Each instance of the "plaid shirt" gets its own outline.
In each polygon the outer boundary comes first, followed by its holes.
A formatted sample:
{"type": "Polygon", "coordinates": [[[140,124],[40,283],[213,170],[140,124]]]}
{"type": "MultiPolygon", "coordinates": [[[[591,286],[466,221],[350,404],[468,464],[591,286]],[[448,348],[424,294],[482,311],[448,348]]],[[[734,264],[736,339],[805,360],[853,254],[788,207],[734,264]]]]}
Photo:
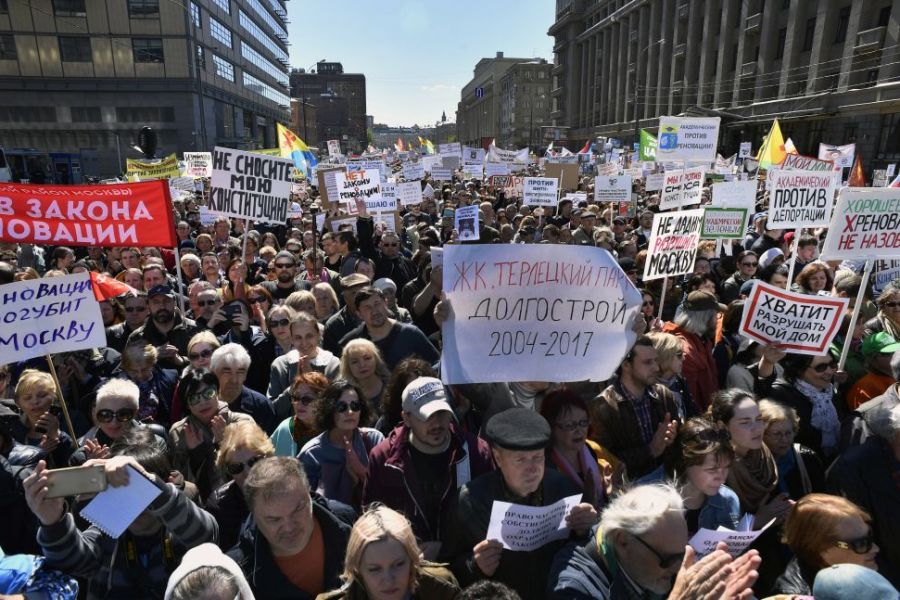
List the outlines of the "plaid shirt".
{"type": "Polygon", "coordinates": [[[625,400],[629,401],[634,407],[641,433],[643,443],[649,443],[654,435],[654,429],[652,421],[651,404],[654,397],[651,386],[646,387],[642,396],[637,398],[629,392],[619,379],[617,383],[617,390],[625,400]]]}

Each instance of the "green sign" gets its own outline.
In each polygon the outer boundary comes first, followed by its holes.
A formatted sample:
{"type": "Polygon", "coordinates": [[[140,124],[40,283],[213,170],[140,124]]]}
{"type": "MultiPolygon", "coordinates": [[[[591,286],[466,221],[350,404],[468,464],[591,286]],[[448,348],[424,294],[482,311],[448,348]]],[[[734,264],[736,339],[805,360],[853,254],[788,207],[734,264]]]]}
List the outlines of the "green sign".
{"type": "Polygon", "coordinates": [[[701,232],[701,238],[725,239],[742,238],[745,232],[748,210],[744,208],[710,208],[705,209],[701,232]]]}

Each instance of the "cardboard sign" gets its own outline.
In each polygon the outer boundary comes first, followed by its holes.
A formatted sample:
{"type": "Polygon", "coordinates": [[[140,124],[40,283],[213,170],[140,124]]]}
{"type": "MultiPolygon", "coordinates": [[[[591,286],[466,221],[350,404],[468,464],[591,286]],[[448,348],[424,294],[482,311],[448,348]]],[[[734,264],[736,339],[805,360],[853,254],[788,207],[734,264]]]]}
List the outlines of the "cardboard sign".
{"type": "Polygon", "coordinates": [[[316,178],[321,201],[324,207],[330,207],[332,203],[338,203],[338,194],[336,178],[338,174],[346,172],[346,167],[340,166],[329,168],[324,168],[321,164],[317,170],[316,178]]]}
{"type": "Polygon", "coordinates": [[[749,213],[746,208],[721,208],[705,207],[701,233],[701,237],[705,239],[739,239],[743,238],[749,213]]]}
{"type": "Polygon", "coordinates": [[[476,241],[480,239],[478,206],[474,205],[458,207],[455,211],[455,227],[460,241],[476,241]]]}
{"type": "Polygon", "coordinates": [[[640,295],[610,253],[596,247],[557,245],[449,245],[444,248],[443,290],[452,302],[454,317],[443,325],[442,377],[446,383],[530,381],[605,381],[613,374],[636,336],[629,326],[640,308],[640,295]]]}
{"type": "Polygon", "coordinates": [[[167,181],[158,180],[138,183],[84,186],[0,183],[0,241],[12,243],[35,243],[43,245],[89,246],[151,246],[172,248],[177,244],[172,206],[167,181]]]}
{"type": "Polygon", "coordinates": [[[703,167],[690,169],[666,171],[660,202],[660,209],[667,210],[700,203],[702,195],[702,187],[705,173],[703,167]]]}
{"type": "Polygon", "coordinates": [[[838,331],[849,302],[849,298],[838,298],[789,292],[757,280],[744,306],[739,332],[746,337],[767,345],[778,344],[788,352],[818,356],[825,354],[838,331]]]}
{"type": "Polygon", "coordinates": [[[696,160],[714,161],[716,157],[717,144],[720,121],[720,117],[708,118],[680,117],[662,116],[659,120],[659,133],[656,157],[658,161],[665,160],[675,160],[679,161],[696,160]]]}
{"type": "Polygon", "coordinates": [[[211,177],[212,173],[212,154],[209,152],[184,152],[185,170],[184,175],[188,177],[211,177]]]}
{"type": "Polygon", "coordinates": [[[835,166],[842,168],[851,168],[853,164],[855,153],[855,143],[843,145],[834,145],[819,143],[818,159],[833,161],[835,166]]]}
{"type": "Polygon", "coordinates": [[[669,213],[658,213],[654,216],[643,277],[644,281],[687,274],[693,270],[703,221],[704,209],[694,209],[669,213]]]}
{"type": "Polygon", "coordinates": [[[632,186],[632,180],[630,176],[599,176],[595,177],[594,201],[597,203],[606,202],[628,202],[631,200],[632,186]]]}
{"type": "Polygon", "coordinates": [[[793,171],[773,170],[768,173],[772,183],[772,191],[770,195],[767,225],[767,229],[794,229],[800,227],[826,227],[830,220],[834,196],[834,180],[831,174],[819,171],[793,171]]]}
{"type": "Polygon", "coordinates": [[[216,147],[213,152],[213,170],[209,200],[210,210],[217,214],[268,223],[281,224],[286,223],[289,207],[292,182],[291,172],[293,165],[292,160],[226,148],[216,147]]]}
{"type": "Polygon", "coordinates": [[[173,177],[177,177],[181,175],[176,154],[173,153],[162,159],[154,160],[126,159],[126,175],[129,180],[133,181],[138,180],[142,181],[158,179],[165,179],[173,177]]]}
{"type": "Polygon", "coordinates": [[[26,280],[2,285],[3,302],[0,306],[0,366],[54,353],[80,350],[107,346],[106,336],[99,304],[95,298],[89,272],[46,279],[26,280]]]}
{"type": "Polygon", "coordinates": [[[564,518],[581,502],[582,494],[564,498],[548,506],[537,507],[498,501],[493,501],[486,539],[501,541],[505,549],[528,552],[536,550],[550,542],[568,537],[569,531],[564,518]]]}
{"type": "MultiPolygon", "coordinates": [[[[344,173],[338,171],[336,175],[337,197],[339,202],[354,206],[357,198],[363,198],[369,207],[369,202],[375,203],[383,199],[380,193],[380,180],[378,171],[372,170],[364,170],[344,173]]],[[[384,212],[396,209],[396,202],[393,208],[383,208],[384,212]]]]}
{"type": "Polygon", "coordinates": [[[416,180],[421,180],[425,178],[425,172],[424,165],[419,162],[405,162],[402,167],[402,175],[407,181],[416,180]]]}
{"type": "Polygon", "coordinates": [[[462,150],[462,154],[463,164],[472,163],[484,163],[486,152],[483,148],[478,148],[465,146],[462,150]]]}
{"type": "Polygon", "coordinates": [[[524,204],[534,206],[546,206],[555,207],[558,202],[558,183],[556,179],[545,177],[528,177],[524,179],[523,200],[524,204]]]}
{"type": "Polygon", "coordinates": [[[401,206],[405,207],[421,203],[423,199],[422,187],[419,181],[413,181],[396,184],[397,196],[401,206]]]}
{"type": "Polygon", "coordinates": [[[889,188],[843,188],[840,192],[821,254],[824,260],[835,260],[850,258],[885,258],[900,257],[900,188],[889,188]]]}
{"type": "Polygon", "coordinates": [[[327,140],[327,148],[329,156],[334,157],[340,156],[342,154],[339,140],[327,140]]]}
{"type": "Polygon", "coordinates": [[[558,180],[561,189],[568,189],[572,190],[577,189],[579,181],[579,165],[575,164],[547,164],[545,168],[545,176],[548,178],[554,178],[558,180]]]}
{"type": "Polygon", "coordinates": [[[449,182],[452,181],[452,173],[451,169],[434,167],[431,172],[431,176],[433,180],[440,181],[445,181],[449,182]]]}
{"type": "Polygon", "coordinates": [[[513,177],[510,175],[495,175],[490,177],[489,182],[489,186],[497,188],[503,188],[508,187],[512,185],[513,177]]]}
{"type": "Polygon", "coordinates": [[[792,171],[821,171],[830,172],[834,171],[834,162],[830,160],[821,160],[811,157],[793,154],[787,154],[779,168],[783,170],[792,171]]]}

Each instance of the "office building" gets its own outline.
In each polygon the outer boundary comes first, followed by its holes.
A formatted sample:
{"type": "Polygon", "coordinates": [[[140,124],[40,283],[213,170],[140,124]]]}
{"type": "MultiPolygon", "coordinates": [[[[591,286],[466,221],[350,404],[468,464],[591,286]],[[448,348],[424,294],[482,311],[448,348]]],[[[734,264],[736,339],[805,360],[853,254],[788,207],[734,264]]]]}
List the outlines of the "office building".
{"type": "Polygon", "coordinates": [[[367,147],[366,90],[365,74],[344,73],[343,66],[340,62],[319,61],[315,66],[315,71],[308,72],[304,69],[295,69],[291,71],[290,78],[291,97],[316,106],[317,129],[319,138],[319,144],[322,148],[328,140],[340,140],[343,153],[358,153],[367,147]]]}

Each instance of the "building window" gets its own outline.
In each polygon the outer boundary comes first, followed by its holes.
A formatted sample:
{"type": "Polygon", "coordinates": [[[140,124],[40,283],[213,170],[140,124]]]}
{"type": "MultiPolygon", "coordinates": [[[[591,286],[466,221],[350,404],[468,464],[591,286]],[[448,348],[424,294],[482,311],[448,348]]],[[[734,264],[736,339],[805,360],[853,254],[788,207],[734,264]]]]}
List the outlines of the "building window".
{"type": "Polygon", "coordinates": [[[73,123],[97,122],[101,122],[101,112],[100,107],[92,106],[72,106],[70,110],[71,112],[71,119],[73,123]]]}
{"type": "Polygon", "coordinates": [[[810,51],[812,48],[815,35],[816,23],[816,18],[814,17],[807,20],[804,37],[804,40],[802,50],[805,51],[810,51]]]}
{"type": "Polygon", "coordinates": [[[198,29],[202,29],[202,22],[200,10],[199,6],[195,3],[191,1],[190,6],[191,19],[193,26],[198,29]]]}
{"type": "Polygon", "coordinates": [[[889,23],[892,10],[892,6],[889,5],[884,7],[880,10],[878,19],[877,26],[882,27],[887,27],[889,23]]]}
{"type": "Polygon", "coordinates": [[[216,75],[231,82],[235,81],[233,64],[221,57],[215,54],[212,54],[213,62],[215,66],[216,75]]]}
{"type": "Polygon", "coordinates": [[[289,77],[284,67],[276,65],[264,57],[249,45],[245,40],[241,40],[240,44],[242,57],[246,59],[254,65],[262,70],[287,88],[289,85],[289,77]]]}
{"type": "Polygon", "coordinates": [[[200,70],[205,70],[206,65],[205,52],[204,48],[202,46],[198,45],[196,49],[196,53],[197,67],[200,70]]]}
{"type": "Polygon", "coordinates": [[[138,123],[155,122],[175,122],[175,111],[173,107],[116,107],[116,120],[119,122],[138,123]]]}
{"type": "Polygon", "coordinates": [[[86,37],[69,37],[59,36],[59,46],[61,61],[66,62],[92,62],[92,55],[90,38],[86,37]]]}
{"type": "Polygon", "coordinates": [[[786,37],[787,29],[782,27],[778,32],[778,37],[776,47],[775,60],[783,58],[786,41],[786,37]]]}
{"type": "Polygon", "coordinates": [[[836,44],[845,42],[848,29],[849,21],[851,10],[851,6],[844,6],[839,11],[834,43],[836,44]]]}
{"type": "Polygon", "coordinates": [[[0,122],[12,122],[16,123],[31,122],[57,122],[55,107],[36,106],[18,107],[8,107],[0,106],[0,122]]]}
{"type": "Polygon", "coordinates": [[[213,38],[230,48],[232,48],[232,35],[230,30],[222,23],[216,19],[210,17],[209,21],[210,27],[210,32],[213,38]]]}
{"type": "Polygon", "coordinates": [[[128,5],[129,17],[133,19],[159,19],[159,0],[128,0],[128,5]]]}
{"type": "Polygon", "coordinates": [[[880,138],[878,146],[878,153],[876,158],[881,159],[894,158],[900,155],[900,113],[883,114],[880,130],[880,138]]]}
{"type": "Polygon", "coordinates": [[[223,10],[225,14],[230,14],[230,0],[214,0],[214,2],[217,6],[223,10]]]}
{"type": "Polygon", "coordinates": [[[239,9],[239,22],[242,28],[250,34],[252,38],[259,42],[265,48],[269,51],[281,62],[285,64],[289,64],[289,60],[288,55],[276,41],[268,35],[243,11],[239,9]]]}
{"type": "Polygon", "coordinates": [[[0,35],[0,60],[17,60],[17,50],[14,36],[10,34],[0,35]]]}
{"type": "Polygon", "coordinates": [[[86,17],[86,11],[85,0],[53,0],[52,4],[54,12],[56,16],[71,17],[86,17]]]}
{"type": "Polygon", "coordinates": [[[8,14],[8,0],[0,0],[0,14],[8,14]]]}
{"type": "Polygon", "coordinates": [[[162,39],[158,38],[135,38],[132,40],[134,59],[134,63],[164,63],[164,53],[162,39]]]}
{"type": "Polygon", "coordinates": [[[286,107],[290,107],[290,98],[285,94],[256,78],[244,71],[242,74],[242,82],[244,87],[274,102],[280,106],[286,107]]]}

